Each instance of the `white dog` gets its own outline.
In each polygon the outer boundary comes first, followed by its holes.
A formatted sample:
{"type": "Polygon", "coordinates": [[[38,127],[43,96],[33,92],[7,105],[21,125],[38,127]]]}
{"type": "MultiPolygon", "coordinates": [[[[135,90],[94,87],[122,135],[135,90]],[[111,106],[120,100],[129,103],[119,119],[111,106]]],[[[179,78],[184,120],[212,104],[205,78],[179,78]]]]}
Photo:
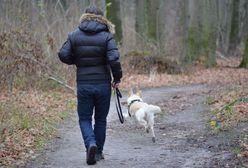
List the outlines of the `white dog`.
{"type": "MultiPolygon", "coordinates": [[[[161,111],[160,107],[152,105],[150,105],[144,102],[143,101],[141,98],[141,91],[138,91],[135,95],[132,90],[131,90],[128,95],[127,101],[128,109],[128,113],[130,117],[135,117],[135,118],[138,122],[140,124],[145,127],[146,132],[149,133],[149,129],[151,130],[152,136],[152,141],[155,142],[154,123],[154,114],[156,113],[160,113],[161,111]]],[[[124,116],[127,117],[127,116],[128,115],[124,116]]]]}

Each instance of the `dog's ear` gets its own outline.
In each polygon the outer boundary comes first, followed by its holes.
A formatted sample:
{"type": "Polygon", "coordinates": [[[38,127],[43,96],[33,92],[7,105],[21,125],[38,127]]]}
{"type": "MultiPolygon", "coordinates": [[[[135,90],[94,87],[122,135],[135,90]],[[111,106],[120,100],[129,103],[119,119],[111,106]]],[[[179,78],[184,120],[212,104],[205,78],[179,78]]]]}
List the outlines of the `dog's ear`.
{"type": "Polygon", "coordinates": [[[141,97],[141,93],[142,93],[141,89],[139,89],[139,86],[136,86],[135,90],[136,92],[136,96],[137,94],[140,98],[141,97]]]}
{"type": "Polygon", "coordinates": [[[131,88],[128,93],[128,97],[131,97],[129,96],[133,95],[133,89],[131,88]]]}
{"type": "Polygon", "coordinates": [[[142,92],[139,88],[139,90],[137,90],[136,95],[139,95],[137,96],[141,97],[142,92]]]}

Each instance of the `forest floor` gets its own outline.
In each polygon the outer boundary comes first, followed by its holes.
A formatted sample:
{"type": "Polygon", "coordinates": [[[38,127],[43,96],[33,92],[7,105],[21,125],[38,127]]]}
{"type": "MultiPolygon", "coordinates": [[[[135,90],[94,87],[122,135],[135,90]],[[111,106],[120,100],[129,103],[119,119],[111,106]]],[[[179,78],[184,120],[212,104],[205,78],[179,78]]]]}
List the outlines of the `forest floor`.
{"type": "MultiPolygon", "coordinates": [[[[157,138],[156,143],[153,143],[150,135],[145,133],[144,129],[136,124],[132,119],[128,119],[123,125],[119,123],[113,102],[111,102],[111,108],[108,120],[107,138],[104,152],[105,154],[105,160],[98,162],[94,167],[108,168],[125,167],[133,167],[137,168],[154,167],[183,168],[187,167],[191,168],[216,167],[233,167],[238,165],[244,167],[248,160],[244,157],[237,157],[233,151],[237,148],[237,137],[239,137],[241,132],[247,135],[248,131],[248,123],[241,124],[231,131],[215,134],[209,130],[210,109],[206,103],[207,96],[212,92],[217,91],[212,88],[205,85],[187,85],[183,86],[163,87],[143,90],[143,97],[146,102],[160,105],[163,109],[163,114],[157,116],[155,120],[155,131],[157,138]]],[[[51,142],[38,158],[24,167],[28,168],[76,168],[87,167],[85,160],[85,151],[77,121],[76,115],[73,115],[69,121],[60,127],[59,134],[55,140],[51,142]]],[[[123,100],[127,97],[125,94],[123,100]]]]}
{"type": "MultiPolygon", "coordinates": [[[[114,104],[112,99],[108,121],[107,136],[105,148],[105,160],[98,162],[94,167],[164,167],[173,168],[188,167],[192,168],[209,167],[231,167],[243,168],[248,167],[248,100],[237,102],[221,111],[224,106],[242,97],[248,97],[248,70],[235,68],[238,61],[231,60],[223,64],[219,62],[217,67],[208,69],[195,67],[187,74],[174,75],[164,74],[152,76],[144,75],[125,75],[121,86],[122,90],[137,86],[142,87],[144,101],[158,105],[162,108],[163,113],[156,116],[155,121],[155,132],[157,139],[156,143],[152,142],[150,134],[145,133],[144,129],[135,122],[132,118],[128,118],[123,125],[119,123],[114,104]]],[[[0,95],[0,118],[1,124],[0,167],[47,168],[68,168],[87,167],[85,160],[85,151],[78,123],[77,115],[75,111],[75,96],[64,91],[48,92],[35,91],[25,92],[16,91],[10,98],[7,94],[0,95]],[[52,139],[46,146],[47,139],[52,139]]],[[[126,92],[124,92],[122,101],[126,101],[126,92]]]]}

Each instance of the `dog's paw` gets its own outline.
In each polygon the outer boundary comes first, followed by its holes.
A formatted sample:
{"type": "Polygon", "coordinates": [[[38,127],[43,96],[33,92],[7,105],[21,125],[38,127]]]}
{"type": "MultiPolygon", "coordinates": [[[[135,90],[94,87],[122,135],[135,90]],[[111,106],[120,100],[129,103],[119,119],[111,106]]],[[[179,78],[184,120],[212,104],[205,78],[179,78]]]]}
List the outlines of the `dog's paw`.
{"type": "Polygon", "coordinates": [[[152,137],[153,144],[154,143],[156,142],[155,137],[152,137]]]}

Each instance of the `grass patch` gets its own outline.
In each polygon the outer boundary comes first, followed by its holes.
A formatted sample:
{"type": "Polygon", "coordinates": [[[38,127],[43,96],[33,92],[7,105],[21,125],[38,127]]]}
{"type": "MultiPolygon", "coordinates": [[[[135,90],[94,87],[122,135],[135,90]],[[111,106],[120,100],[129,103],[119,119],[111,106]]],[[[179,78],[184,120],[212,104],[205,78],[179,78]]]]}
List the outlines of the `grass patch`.
{"type": "Polygon", "coordinates": [[[47,139],[43,138],[45,137],[39,136],[39,138],[38,136],[34,142],[34,147],[38,149],[40,149],[45,146],[45,145],[47,141],[47,139]]]}
{"type": "Polygon", "coordinates": [[[216,101],[214,96],[208,96],[206,102],[209,106],[210,105],[214,103],[216,101]]]}
{"type": "Polygon", "coordinates": [[[235,147],[231,149],[231,152],[236,155],[242,154],[241,153],[241,148],[239,147],[235,147]]]}
{"type": "Polygon", "coordinates": [[[59,117],[62,119],[64,119],[68,117],[69,115],[68,111],[63,111],[59,113],[59,117]]]}
{"type": "Polygon", "coordinates": [[[32,117],[33,116],[31,116],[23,111],[19,111],[14,113],[10,116],[11,118],[11,124],[16,125],[18,128],[23,129],[29,129],[35,125],[34,121],[32,117]]]}

